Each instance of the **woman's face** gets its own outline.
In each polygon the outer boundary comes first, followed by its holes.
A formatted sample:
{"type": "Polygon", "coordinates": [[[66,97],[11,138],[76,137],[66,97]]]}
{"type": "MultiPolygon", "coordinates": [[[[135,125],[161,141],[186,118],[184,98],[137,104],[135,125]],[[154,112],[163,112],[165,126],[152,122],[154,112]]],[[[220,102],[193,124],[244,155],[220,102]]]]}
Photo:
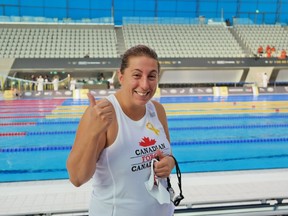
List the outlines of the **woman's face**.
{"type": "Polygon", "coordinates": [[[128,66],[122,75],[119,71],[118,76],[121,86],[122,91],[124,91],[127,97],[127,100],[129,100],[135,105],[144,105],[152,98],[156,91],[159,77],[158,65],[156,60],[149,57],[143,56],[131,57],[129,59],[128,66]]]}

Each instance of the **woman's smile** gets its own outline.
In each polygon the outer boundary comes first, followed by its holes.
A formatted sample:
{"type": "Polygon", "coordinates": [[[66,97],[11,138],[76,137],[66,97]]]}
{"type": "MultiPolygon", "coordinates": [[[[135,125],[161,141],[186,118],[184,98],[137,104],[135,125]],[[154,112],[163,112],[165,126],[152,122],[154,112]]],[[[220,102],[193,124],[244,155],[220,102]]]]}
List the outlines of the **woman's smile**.
{"type": "Polygon", "coordinates": [[[141,96],[146,96],[151,92],[149,91],[139,91],[135,90],[134,92],[141,96]]]}

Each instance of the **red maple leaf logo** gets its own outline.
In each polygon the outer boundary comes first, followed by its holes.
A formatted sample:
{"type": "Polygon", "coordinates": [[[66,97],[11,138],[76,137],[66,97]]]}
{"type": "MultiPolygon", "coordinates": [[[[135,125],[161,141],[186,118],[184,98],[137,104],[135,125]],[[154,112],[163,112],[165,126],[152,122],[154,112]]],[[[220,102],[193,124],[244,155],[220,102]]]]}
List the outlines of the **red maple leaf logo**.
{"type": "Polygon", "coordinates": [[[140,143],[139,141],[140,146],[145,147],[147,147],[155,144],[156,142],[156,140],[155,139],[151,139],[148,137],[144,137],[140,143]]]}

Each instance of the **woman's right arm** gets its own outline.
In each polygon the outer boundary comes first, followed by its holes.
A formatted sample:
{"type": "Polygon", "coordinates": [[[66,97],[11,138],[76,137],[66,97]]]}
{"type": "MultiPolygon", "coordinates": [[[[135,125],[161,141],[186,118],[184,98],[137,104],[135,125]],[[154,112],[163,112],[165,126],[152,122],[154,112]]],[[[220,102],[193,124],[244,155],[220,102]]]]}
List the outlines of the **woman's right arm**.
{"type": "Polygon", "coordinates": [[[88,96],[90,104],[83,115],[81,119],[76,133],[76,137],[71,151],[68,158],[67,163],[67,168],[69,175],[70,180],[74,185],[78,187],[87,182],[93,175],[95,171],[96,167],[96,163],[102,151],[105,147],[107,138],[106,137],[106,132],[112,121],[113,105],[106,99],[104,99],[96,102],[93,96],[88,92],[88,96]]]}

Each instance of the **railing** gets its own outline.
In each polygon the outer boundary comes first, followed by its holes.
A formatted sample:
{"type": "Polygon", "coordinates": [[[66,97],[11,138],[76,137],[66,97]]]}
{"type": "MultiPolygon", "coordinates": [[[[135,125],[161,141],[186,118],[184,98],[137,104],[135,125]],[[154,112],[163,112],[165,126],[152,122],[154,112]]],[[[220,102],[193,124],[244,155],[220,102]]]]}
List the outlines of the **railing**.
{"type": "Polygon", "coordinates": [[[274,82],[270,82],[269,81],[268,86],[275,86],[273,87],[280,86],[288,86],[288,81],[276,81],[274,82]]]}
{"type": "Polygon", "coordinates": [[[176,209],[174,215],[185,216],[193,216],[222,215],[227,215],[231,216],[233,215],[250,216],[255,215],[259,216],[276,215],[287,215],[288,211],[288,203],[283,203],[283,198],[277,199],[272,199],[256,200],[246,201],[244,200],[237,203],[214,203],[207,204],[203,203],[202,205],[195,205],[193,208],[193,205],[187,208],[181,209],[176,209]]]}
{"type": "Polygon", "coordinates": [[[162,25],[173,25],[171,24],[178,25],[182,25],[201,24],[205,24],[207,23],[205,19],[205,17],[190,18],[182,17],[175,17],[177,18],[169,17],[123,17],[123,25],[134,24],[143,24],[162,25]]]}
{"type": "Polygon", "coordinates": [[[0,23],[26,23],[39,23],[43,24],[48,23],[67,24],[71,23],[72,24],[110,24],[108,25],[114,24],[114,21],[112,17],[108,17],[92,18],[83,18],[80,20],[74,20],[70,18],[65,18],[61,19],[55,18],[39,17],[33,16],[0,16],[0,23]]]}
{"type": "MultiPolygon", "coordinates": [[[[210,82],[208,83],[165,83],[159,84],[159,87],[162,88],[180,88],[197,87],[209,87],[220,86],[235,87],[252,86],[256,84],[253,82],[210,82]]],[[[288,83],[287,84],[288,86],[288,83]]]]}
{"type": "MultiPolygon", "coordinates": [[[[13,77],[7,76],[6,79],[1,81],[0,91],[1,90],[8,90],[16,88],[17,89],[20,91],[33,90],[32,87],[36,88],[36,86],[38,82],[36,81],[29,80],[13,77]]],[[[68,86],[69,78],[70,77],[67,77],[63,79],[58,81],[59,86],[60,88],[63,87],[63,88],[68,86]]],[[[49,89],[53,89],[52,84],[53,86],[53,82],[51,82],[48,81],[43,83],[43,84],[49,86],[48,90],[49,89]]]]}
{"type": "MultiPolygon", "coordinates": [[[[283,203],[283,198],[278,199],[263,200],[251,201],[246,201],[244,200],[237,203],[214,203],[198,205],[193,206],[192,203],[190,207],[182,206],[176,207],[174,214],[176,216],[193,216],[222,215],[227,215],[231,216],[233,215],[250,216],[255,215],[260,216],[275,215],[288,215],[288,203],[283,203]]],[[[82,211],[70,211],[52,212],[46,213],[48,212],[38,212],[45,216],[56,216],[75,215],[88,216],[88,209],[86,210],[83,209],[82,211]]]]}

